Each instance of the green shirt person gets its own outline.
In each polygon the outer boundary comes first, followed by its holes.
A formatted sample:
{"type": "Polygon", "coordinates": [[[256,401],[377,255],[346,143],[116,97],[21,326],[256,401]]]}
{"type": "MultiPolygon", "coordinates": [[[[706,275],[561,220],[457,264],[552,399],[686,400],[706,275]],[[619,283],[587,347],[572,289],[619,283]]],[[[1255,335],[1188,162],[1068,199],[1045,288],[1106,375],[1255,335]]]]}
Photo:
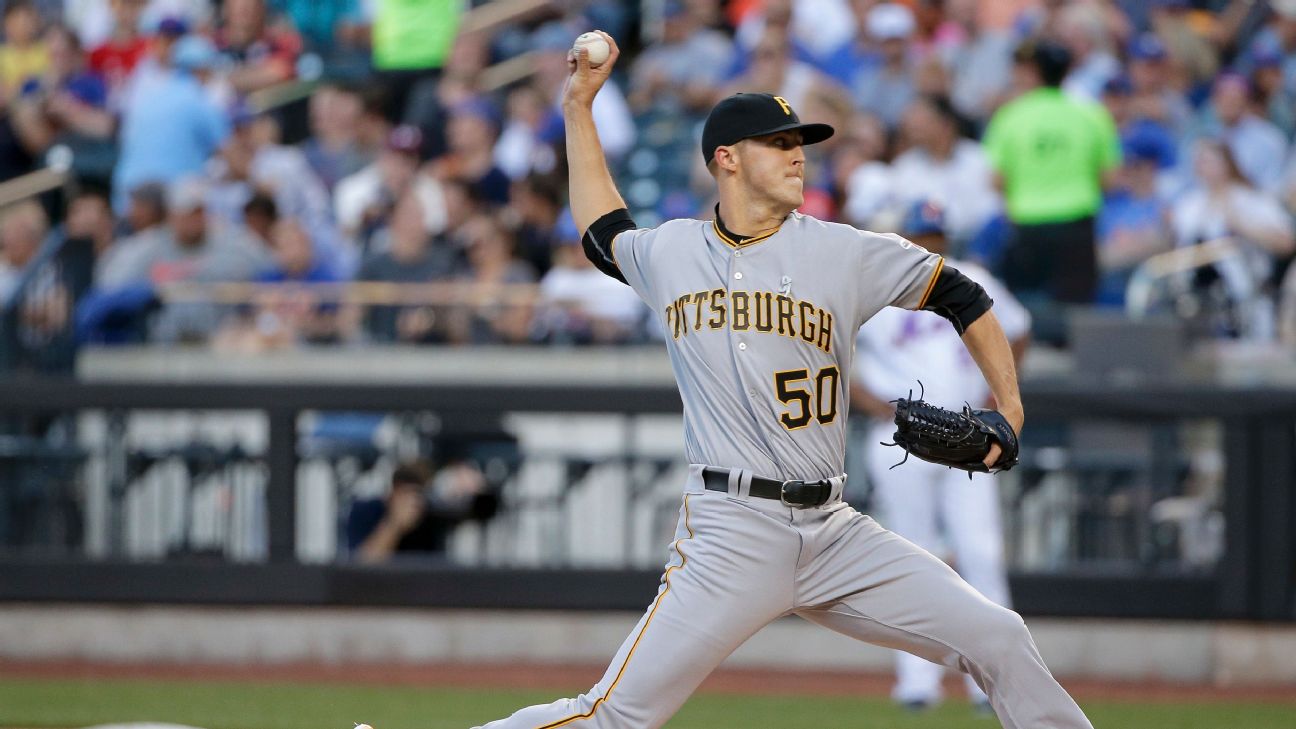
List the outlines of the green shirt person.
{"type": "Polygon", "coordinates": [[[992,118],[982,141],[1002,192],[1014,235],[1005,252],[1002,267],[1003,281],[1031,309],[1036,321],[1036,337],[1056,343],[1065,342],[1065,326],[1061,305],[1092,303],[1097,283],[1095,216],[1101,205],[1104,179],[1120,165],[1120,144],[1114,121],[1103,106],[1067,97],[1059,88],[1070,66],[1070,54],[1064,47],[1048,41],[1026,42],[1015,54],[1016,74],[1031,89],[1002,107],[992,118]]]}
{"type": "Polygon", "coordinates": [[[463,0],[377,0],[373,28],[373,59],[375,68],[382,71],[409,71],[441,68],[451,49],[457,33],[464,4],[463,0]]]}
{"type": "Polygon", "coordinates": [[[1121,160],[1118,134],[1113,120],[1102,105],[1072,99],[1055,87],[1044,86],[1029,92],[1006,105],[993,117],[982,141],[991,164],[1003,180],[1005,202],[1009,217],[1015,224],[1034,224],[1072,221],[1097,214],[1102,199],[1102,179],[1105,172],[1118,168],[1121,160]]]}

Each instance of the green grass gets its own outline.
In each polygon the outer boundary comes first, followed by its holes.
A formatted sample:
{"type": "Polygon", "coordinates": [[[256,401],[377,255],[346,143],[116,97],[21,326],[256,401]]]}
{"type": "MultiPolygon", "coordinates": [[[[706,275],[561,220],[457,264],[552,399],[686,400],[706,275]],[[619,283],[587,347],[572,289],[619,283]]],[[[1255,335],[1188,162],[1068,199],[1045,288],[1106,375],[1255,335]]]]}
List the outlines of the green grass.
{"type": "MultiPolygon", "coordinates": [[[[208,729],[351,729],[353,722],[366,722],[379,729],[462,729],[507,715],[520,706],[550,701],[558,696],[552,692],[232,682],[151,681],[135,680],[0,680],[0,727],[80,727],[98,723],[148,720],[187,724],[208,729]]],[[[997,726],[993,720],[973,717],[965,703],[952,702],[924,715],[903,714],[884,699],[702,694],[694,697],[668,725],[668,729],[986,729],[997,726]]],[[[1217,729],[1224,726],[1251,729],[1292,729],[1296,724],[1296,705],[1228,703],[1126,703],[1087,701],[1085,709],[1098,729],[1217,729]]]]}

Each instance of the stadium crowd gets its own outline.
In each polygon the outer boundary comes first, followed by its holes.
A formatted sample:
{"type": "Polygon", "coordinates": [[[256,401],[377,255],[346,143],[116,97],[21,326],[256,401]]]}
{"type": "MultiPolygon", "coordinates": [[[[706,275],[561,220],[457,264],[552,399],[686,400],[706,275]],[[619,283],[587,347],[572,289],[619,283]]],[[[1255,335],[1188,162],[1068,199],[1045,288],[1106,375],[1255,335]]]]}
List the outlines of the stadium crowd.
{"type": "MultiPolygon", "coordinates": [[[[71,160],[71,192],[13,202],[0,213],[0,300],[28,343],[66,328],[76,342],[203,342],[244,351],[311,343],[619,343],[652,340],[656,325],[632,292],[586,263],[566,206],[563,129],[558,103],[572,39],[600,27],[621,41],[619,71],[594,104],[600,137],[635,219],[644,227],[677,216],[710,217],[714,201],[696,142],[710,105],[734,91],[766,91],[784,97],[803,119],[830,122],[839,132],[828,142],[808,148],[807,214],[892,231],[916,201],[941,207],[954,251],[999,273],[1037,314],[1064,303],[1123,307],[1132,273],[1153,256],[1227,238],[1232,248],[1174,280],[1182,289],[1245,311],[1206,323],[1210,335],[1296,341],[1296,274],[1289,275],[1296,204],[1296,0],[906,0],[680,0],[464,3],[446,0],[5,0],[0,55],[0,180],[71,160]],[[80,278],[49,273],[75,247],[90,270],[80,278]]],[[[1042,339],[1061,341],[1048,316],[1036,316],[1042,339]]]]}

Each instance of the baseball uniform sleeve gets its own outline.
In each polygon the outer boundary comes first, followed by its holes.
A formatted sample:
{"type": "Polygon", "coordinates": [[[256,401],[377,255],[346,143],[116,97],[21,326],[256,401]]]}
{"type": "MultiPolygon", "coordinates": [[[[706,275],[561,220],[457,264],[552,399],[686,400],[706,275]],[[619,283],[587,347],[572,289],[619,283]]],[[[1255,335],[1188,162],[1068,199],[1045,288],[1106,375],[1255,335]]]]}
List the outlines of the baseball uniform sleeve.
{"type": "Polygon", "coordinates": [[[865,233],[868,244],[866,248],[862,280],[876,283],[878,293],[882,298],[877,307],[890,306],[914,310],[923,308],[944,264],[942,257],[927,250],[895,234],[865,233]]]}
{"type": "Polygon", "coordinates": [[[648,304],[655,307],[655,300],[652,295],[650,260],[657,234],[657,229],[636,229],[622,232],[616,235],[612,241],[610,253],[612,260],[622,275],[626,283],[648,304]]]}

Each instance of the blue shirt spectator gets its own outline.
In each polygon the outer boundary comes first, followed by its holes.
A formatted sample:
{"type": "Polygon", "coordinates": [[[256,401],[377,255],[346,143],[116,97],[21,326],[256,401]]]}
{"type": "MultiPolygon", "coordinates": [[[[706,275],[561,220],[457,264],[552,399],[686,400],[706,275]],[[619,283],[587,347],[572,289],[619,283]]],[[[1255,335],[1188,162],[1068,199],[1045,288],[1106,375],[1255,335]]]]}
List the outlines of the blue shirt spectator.
{"type": "Polygon", "coordinates": [[[1095,300],[1098,305],[1124,307],[1126,287],[1133,272],[1147,258],[1170,248],[1170,208],[1166,200],[1157,194],[1159,173],[1173,163],[1175,152],[1173,142],[1162,128],[1150,122],[1140,122],[1122,135],[1123,163],[1119,173],[1119,184],[1106,195],[1096,223],[1100,275],[1095,300]]]}
{"type": "Polygon", "coordinates": [[[150,83],[138,85],[125,105],[120,139],[121,157],[114,176],[115,208],[124,210],[127,191],[145,182],[169,182],[201,172],[205,163],[220,147],[230,132],[228,121],[204,90],[201,80],[218,62],[218,53],[210,41],[198,36],[189,36],[178,42],[173,52],[174,71],[156,76],[150,83]]]}
{"type": "Polygon", "coordinates": [[[359,0],[270,0],[269,5],[272,10],[281,13],[290,20],[309,48],[327,54],[333,50],[338,39],[338,30],[350,26],[359,26],[366,22],[359,0]]]}
{"type": "Polygon", "coordinates": [[[1197,138],[1220,138],[1225,142],[1245,178],[1257,188],[1270,191],[1276,188],[1281,179],[1284,162],[1287,156],[1287,139],[1274,124],[1252,112],[1250,104],[1251,92],[1250,82],[1245,77],[1232,73],[1223,73],[1215,82],[1208,107],[1204,111],[1197,138]]]}

